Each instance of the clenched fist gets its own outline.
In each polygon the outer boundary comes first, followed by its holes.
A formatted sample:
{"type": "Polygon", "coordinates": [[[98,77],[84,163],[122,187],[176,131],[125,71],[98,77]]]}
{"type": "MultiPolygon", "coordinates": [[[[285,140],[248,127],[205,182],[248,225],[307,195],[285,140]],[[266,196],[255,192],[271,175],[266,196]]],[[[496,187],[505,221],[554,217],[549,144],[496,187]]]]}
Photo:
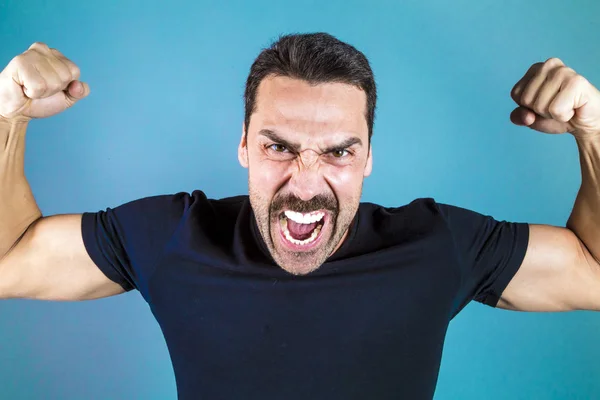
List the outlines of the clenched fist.
{"type": "Polygon", "coordinates": [[[558,58],[550,58],[544,62],[533,64],[524,76],[512,89],[511,96],[518,106],[511,114],[511,121],[518,125],[524,125],[536,130],[547,133],[560,133],[569,132],[577,138],[584,139],[600,137],[600,91],[582,76],[567,66],[558,58]]]}
{"type": "Polygon", "coordinates": [[[34,43],[29,49],[22,54],[14,58],[0,74],[0,120],[25,120],[48,117],[59,113],[70,107],[79,100],[87,96],[90,91],[88,85],[79,81],[80,73],[79,68],[56,49],[52,49],[42,43],[34,43]]]}

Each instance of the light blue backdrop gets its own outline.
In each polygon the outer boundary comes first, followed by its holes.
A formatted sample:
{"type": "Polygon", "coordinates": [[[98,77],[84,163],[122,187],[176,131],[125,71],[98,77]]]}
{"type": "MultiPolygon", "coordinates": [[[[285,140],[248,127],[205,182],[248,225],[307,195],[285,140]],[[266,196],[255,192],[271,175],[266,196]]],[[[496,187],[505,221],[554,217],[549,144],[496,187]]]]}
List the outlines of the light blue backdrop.
{"type": "MultiPolygon", "coordinates": [[[[379,87],[380,99],[374,137],[374,174],[366,180],[363,199],[395,206],[426,196],[509,220],[564,225],[581,181],[575,141],[566,135],[552,137],[510,125],[510,89],[532,63],[556,56],[600,86],[600,3],[593,1],[345,1],[124,1],[0,0],[0,64],[4,65],[36,40],[61,50],[81,67],[82,77],[92,88],[92,96],[60,116],[31,123],[27,139],[26,172],[43,214],[94,211],[148,195],[202,189],[212,198],[247,193],[246,171],[237,164],[236,151],[243,116],[242,99],[244,80],[255,55],[280,33],[326,31],[360,48],[371,60],[379,87]]],[[[136,292],[108,299],[81,303],[48,303],[20,300],[0,302],[0,399],[175,399],[174,375],[162,335],[140,295],[136,292]]],[[[554,314],[514,313],[471,304],[451,323],[435,399],[587,399],[600,397],[600,315],[589,312],[554,314]]]]}

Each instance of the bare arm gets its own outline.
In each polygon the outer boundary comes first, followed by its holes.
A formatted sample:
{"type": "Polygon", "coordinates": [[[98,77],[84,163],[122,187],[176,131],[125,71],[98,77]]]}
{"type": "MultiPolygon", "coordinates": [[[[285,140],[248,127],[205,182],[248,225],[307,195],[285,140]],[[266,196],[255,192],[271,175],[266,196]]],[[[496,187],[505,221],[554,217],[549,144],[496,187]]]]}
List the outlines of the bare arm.
{"type": "Polygon", "coordinates": [[[24,174],[24,156],[26,121],[18,121],[11,123],[0,119],[0,167],[0,257],[7,253],[31,223],[41,217],[41,213],[32,193],[24,174]]]}
{"type": "Polygon", "coordinates": [[[81,232],[81,215],[76,214],[58,215],[40,218],[31,224],[19,242],[0,262],[0,298],[25,298],[45,300],[67,301],[95,299],[119,294],[125,292],[121,286],[107,278],[89,257],[83,243],[81,232]]]}
{"type": "Polygon", "coordinates": [[[543,225],[531,225],[529,245],[521,267],[504,292],[498,306],[514,310],[533,311],[600,310],[600,216],[600,92],[588,81],[566,66],[559,59],[553,58],[543,63],[534,64],[513,89],[512,96],[519,106],[510,117],[514,123],[547,133],[560,133],[569,132],[574,135],[578,146],[582,171],[582,183],[572,212],[565,228],[543,225]]]}
{"type": "Polygon", "coordinates": [[[58,52],[41,44],[34,44],[28,51],[12,60],[0,76],[0,298],[27,298],[51,300],[83,300],[109,296],[123,292],[121,286],[105,277],[88,255],[83,243],[81,229],[81,215],[62,215],[43,217],[24,174],[25,135],[28,122],[32,117],[46,117],[62,111],[86,95],[89,90],[87,86],[77,81],[79,74],[78,68],[58,52]]]}
{"type": "Polygon", "coordinates": [[[505,290],[500,299],[497,306],[501,308],[519,311],[549,311],[600,310],[600,266],[580,239],[568,228],[545,225],[537,225],[531,224],[528,248],[522,265],[505,290]]]}

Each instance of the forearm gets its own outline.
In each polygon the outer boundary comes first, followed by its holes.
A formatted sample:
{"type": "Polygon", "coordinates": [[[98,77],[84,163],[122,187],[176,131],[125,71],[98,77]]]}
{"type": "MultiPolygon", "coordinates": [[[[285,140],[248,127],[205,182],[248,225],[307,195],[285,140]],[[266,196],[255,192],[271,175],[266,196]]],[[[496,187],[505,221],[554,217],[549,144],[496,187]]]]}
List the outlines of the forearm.
{"type": "Polygon", "coordinates": [[[26,120],[10,123],[0,119],[0,259],[4,256],[13,246],[27,229],[30,224],[42,216],[41,212],[34,198],[24,173],[25,136],[27,125],[26,120]]]}
{"type": "Polygon", "coordinates": [[[598,260],[600,260],[600,139],[590,139],[584,140],[578,139],[577,141],[579,152],[582,182],[573,209],[566,226],[573,231],[586,246],[592,255],[598,260]]]}

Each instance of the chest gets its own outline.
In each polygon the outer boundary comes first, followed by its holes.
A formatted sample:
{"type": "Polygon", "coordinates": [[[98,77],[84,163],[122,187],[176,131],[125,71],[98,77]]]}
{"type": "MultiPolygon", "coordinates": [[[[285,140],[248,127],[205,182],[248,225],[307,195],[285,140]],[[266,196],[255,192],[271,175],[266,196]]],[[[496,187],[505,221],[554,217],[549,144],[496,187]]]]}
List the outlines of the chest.
{"type": "MultiPolygon", "coordinates": [[[[172,358],[179,389],[215,395],[211,390],[232,391],[230,398],[239,398],[260,392],[262,398],[295,398],[317,398],[321,395],[351,398],[358,393],[379,393],[383,395],[394,393],[425,393],[435,386],[445,334],[450,317],[456,282],[451,266],[435,265],[433,259],[396,261],[387,266],[383,263],[362,271],[307,278],[276,279],[266,276],[223,271],[197,261],[173,257],[157,271],[152,281],[159,282],[151,292],[151,307],[163,331],[172,358]]],[[[377,259],[365,260],[375,266],[377,259]]]]}

